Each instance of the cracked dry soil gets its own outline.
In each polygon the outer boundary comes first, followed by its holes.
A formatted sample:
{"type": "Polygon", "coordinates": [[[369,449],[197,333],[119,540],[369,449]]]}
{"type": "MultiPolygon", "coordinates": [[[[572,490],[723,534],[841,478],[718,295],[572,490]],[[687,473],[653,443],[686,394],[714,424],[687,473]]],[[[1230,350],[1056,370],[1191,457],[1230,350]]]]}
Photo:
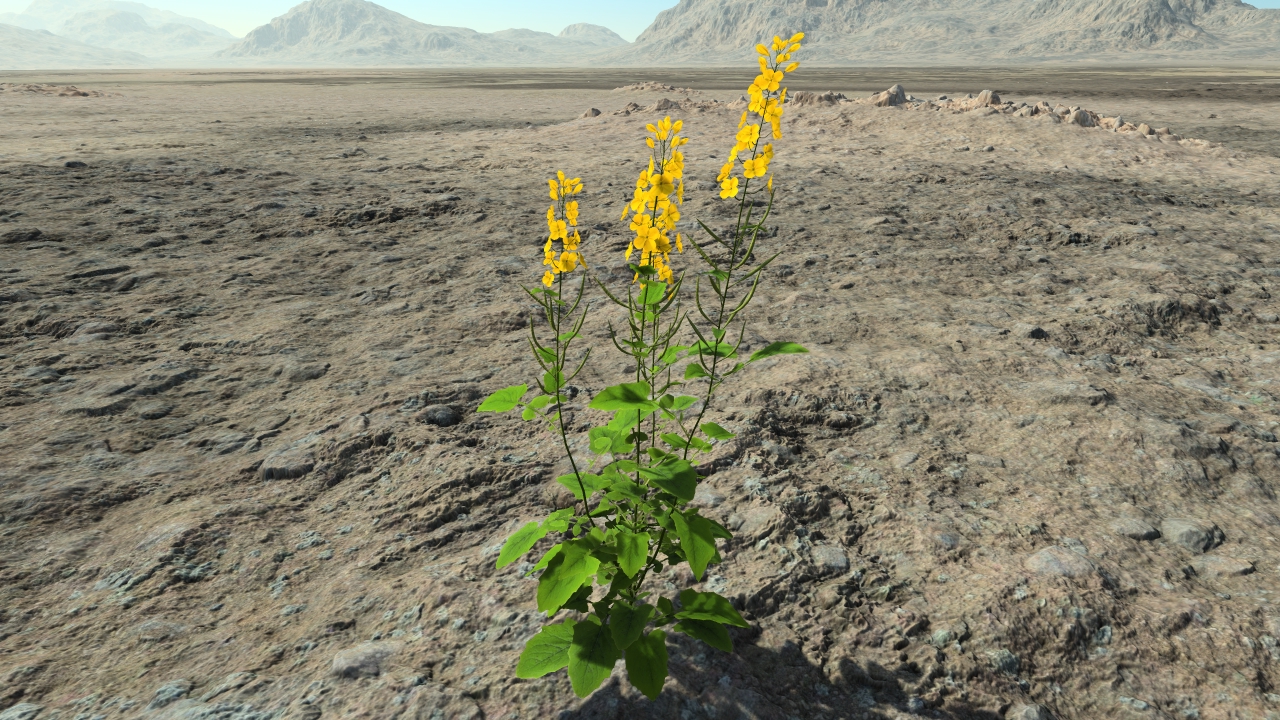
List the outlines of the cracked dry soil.
{"type": "MultiPolygon", "coordinates": [[[[757,298],[748,344],[795,339],[813,352],[764,362],[729,385],[714,418],[739,434],[714,452],[697,502],[737,532],[705,584],[735,599],[752,624],[731,655],[674,639],[668,692],[651,704],[616,676],[585,702],[574,698],[562,674],[530,682],[512,677],[521,644],[542,624],[521,567],[492,568],[496,549],[511,530],[566,500],[547,486],[559,460],[551,437],[516,418],[473,413],[483,394],[532,377],[523,337],[530,309],[518,285],[538,282],[546,177],[560,167],[583,178],[588,260],[606,282],[625,284],[626,227],[615,220],[641,166],[640,128],[652,113],[614,114],[661,95],[470,86],[428,87],[325,74],[189,75],[74,78],[108,97],[5,96],[0,106],[0,717],[6,718],[763,718],[1278,718],[1280,544],[1278,428],[1280,159],[1220,145],[1193,147],[1000,115],[984,117],[849,104],[791,110],[778,152],[778,206],[766,250],[784,252],[757,298]],[[570,121],[593,104],[602,116],[570,121]]],[[[690,133],[686,218],[728,223],[712,182],[739,116],[706,92],[674,98],[690,133]]],[[[623,376],[623,359],[603,352],[577,384],[584,397],[623,376]]],[[[587,330],[602,341],[610,311],[602,308],[587,330]]],[[[572,419],[582,429],[593,419],[579,404],[572,419]]]]}

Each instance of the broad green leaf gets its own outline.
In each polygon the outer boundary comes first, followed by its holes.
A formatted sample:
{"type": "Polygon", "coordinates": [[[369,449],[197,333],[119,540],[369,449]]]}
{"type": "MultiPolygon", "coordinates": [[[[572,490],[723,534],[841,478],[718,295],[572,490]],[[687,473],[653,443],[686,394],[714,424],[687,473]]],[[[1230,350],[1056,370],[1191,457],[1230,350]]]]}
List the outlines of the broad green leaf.
{"type": "Polygon", "coordinates": [[[562,343],[570,341],[578,337],[578,333],[574,332],[566,332],[558,336],[557,340],[562,343]]]}
{"type": "Polygon", "coordinates": [[[665,597],[660,597],[657,602],[657,606],[660,612],[665,616],[674,616],[675,612],[674,606],[671,600],[665,597]]]}
{"type": "Polygon", "coordinates": [[[651,389],[648,383],[642,381],[612,386],[605,389],[594,398],[588,406],[593,409],[604,410],[652,411],[657,409],[657,404],[649,398],[651,389]]]}
{"type": "Polygon", "coordinates": [[[614,603],[609,615],[609,624],[615,645],[619,650],[625,650],[641,636],[654,609],[651,605],[643,603],[634,608],[620,599],[614,603]]]}
{"type": "Polygon", "coordinates": [[[620,530],[617,537],[618,559],[618,564],[622,571],[631,577],[635,577],[639,571],[647,563],[650,538],[649,533],[632,533],[624,530],[620,530]]]}
{"type": "Polygon", "coordinates": [[[692,396],[685,395],[676,397],[673,405],[671,409],[677,411],[685,410],[698,402],[700,398],[692,396]]]}
{"type": "Polygon", "coordinates": [[[701,365],[696,362],[692,362],[686,366],[684,377],[685,380],[708,377],[710,375],[703,369],[701,365]]]}
{"type": "Polygon", "coordinates": [[[703,433],[713,440],[722,441],[732,439],[736,435],[714,422],[705,422],[700,427],[703,433]]]}
{"type": "Polygon", "coordinates": [[[721,624],[709,621],[689,619],[681,621],[675,625],[674,629],[701,641],[725,652],[732,652],[732,642],[727,631],[721,624]]]}
{"type": "Polygon", "coordinates": [[[553,557],[539,580],[537,595],[537,606],[539,610],[551,614],[559,610],[563,605],[599,568],[599,560],[592,556],[590,549],[586,544],[578,540],[562,543],[560,552],[553,557]]]}
{"type": "Polygon", "coordinates": [[[806,353],[810,351],[798,344],[790,342],[775,342],[753,353],[748,361],[748,363],[778,355],[789,354],[806,353]]]}
{"type": "Polygon", "coordinates": [[[737,356],[736,350],[732,344],[718,341],[712,342],[700,341],[690,350],[701,356],[717,356],[723,358],[732,358],[737,356]]]}
{"type": "Polygon", "coordinates": [[[534,567],[529,571],[528,575],[532,575],[533,573],[546,568],[550,563],[559,553],[562,547],[562,544],[557,544],[548,550],[534,567]]]}
{"type": "Polygon", "coordinates": [[[514,409],[527,391],[527,385],[511,386],[495,392],[489,396],[478,408],[477,412],[506,412],[514,409]]]}
{"type": "Polygon", "coordinates": [[[574,692],[580,697],[584,698],[599,687],[610,675],[615,664],[621,655],[614,643],[611,632],[599,624],[599,619],[591,615],[574,626],[572,643],[568,650],[568,672],[574,692]]]}
{"type": "Polygon", "coordinates": [[[670,365],[676,362],[680,353],[689,349],[689,346],[675,345],[667,348],[664,352],[659,361],[663,365],[670,365]]]}
{"type": "Polygon", "coordinates": [[[525,679],[538,678],[566,667],[569,663],[568,651],[572,641],[575,620],[567,619],[562,623],[545,626],[527,642],[520,656],[516,671],[517,678],[525,679]]]}
{"type": "Polygon", "coordinates": [[[531,421],[537,417],[537,413],[534,409],[530,407],[525,407],[521,414],[523,420],[527,421],[531,421]]]}
{"type": "Polygon", "coordinates": [[[587,473],[578,473],[577,475],[571,474],[563,475],[556,478],[556,482],[570,490],[574,497],[581,501],[588,499],[593,493],[602,489],[607,486],[606,481],[598,475],[587,473]],[[586,497],[582,494],[585,487],[586,497]]]}
{"type": "Polygon", "coordinates": [[[531,522],[526,524],[507,539],[502,548],[496,563],[497,568],[502,568],[526,554],[537,542],[548,534],[549,528],[537,522],[531,522]]]}
{"type": "Polygon", "coordinates": [[[568,529],[569,521],[574,513],[574,508],[563,508],[552,513],[544,520],[544,524],[550,531],[563,532],[568,529]]]}
{"type": "Polygon", "coordinates": [[[668,655],[665,643],[666,632],[656,629],[626,648],[625,661],[629,682],[651,700],[656,700],[661,692],[668,673],[668,655]]]}
{"type": "Polygon", "coordinates": [[[694,437],[689,440],[689,445],[700,451],[707,452],[711,451],[713,447],[711,444],[697,437],[694,437]]]}
{"type": "Polygon", "coordinates": [[[543,377],[543,389],[548,393],[557,393],[563,387],[565,380],[563,373],[556,371],[547,371],[543,377]]]}
{"type": "Polygon", "coordinates": [[[637,301],[643,305],[655,305],[661,303],[666,294],[667,284],[659,282],[646,282],[642,284],[642,291],[637,301]]]}
{"type": "Polygon", "coordinates": [[[534,398],[528,403],[528,407],[539,410],[545,407],[555,399],[550,395],[541,395],[534,398]]]}
{"type": "Polygon", "coordinates": [[[695,577],[700,583],[707,566],[716,554],[715,538],[711,523],[696,513],[687,518],[681,512],[675,511],[671,516],[676,528],[681,547],[695,577]]]}
{"type": "Polygon", "coordinates": [[[557,358],[556,354],[552,351],[544,348],[538,348],[537,352],[540,358],[547,364],[553,364],[556,362],[557,358]]]}
{"type": "Polygon", "coordinates": [[[651,485],[671,494],[684,501],[691,501],[696,493],[697,477],[697,472],[689,462],[684,460],[648,468],[641,468],[640,473],[651,485]]]}
{"type": "Polygon", "coordinates": [[[673,448],[680,449],[687,447],[688,443],[685,438],[673,433],[663,433],[660,437],[665,442],[673,448]]]}
{"type": "Polygon", "coordinates": [[[748,629],[749,625],[727,599],[720,595],[712,592],[698,592],[691,589],[685,589],[680,596],[683,609],[675,616],[681,619],[706,620],[748,629]]]}
{"type": "Polygon", "coordinates": [[[588,602],[593,590],[591,583],[587,583],[580,587],[562,607],[562,609],[569,610],[573,610],[584,613],[589,612],[588,602]]]}

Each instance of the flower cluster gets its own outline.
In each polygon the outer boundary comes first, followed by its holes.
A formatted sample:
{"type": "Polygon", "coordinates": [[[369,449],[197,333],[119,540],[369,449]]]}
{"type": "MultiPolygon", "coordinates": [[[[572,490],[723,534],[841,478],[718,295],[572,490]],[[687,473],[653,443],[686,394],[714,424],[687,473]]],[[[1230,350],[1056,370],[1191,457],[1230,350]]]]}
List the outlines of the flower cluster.
{"type": "Polygon", "coordinates": [[[582,240],[578,228],[578,202],[567,198],[582,192],[583,186],[580,178],[567,178],[564,172],[558,170],[556,179],[549,179],[551,204],[546,213],[549,235],[544,248],[544,265],[549,266],[542,279],[544,286],[551,287],[558,274],[571,272],[579,265],[586,267],[582,254],[577,250],[582,240]],[[557,240],[561,242],[562,250],[557,257],[554,244],[557,240]]]}
{"type": "MultiPolygon", "coordinates": [[[[632,214],[631,230],[635,233],[635,238],[627,248],[626,257],[629,262],[634,251],[639,251],[638,265],[652,267],[660,281],[670,282],[672,278],[669,260],[673,245],[671,237],[679,221],[684,189],[683,179],[684,157],[679,148],[688,143],[688,138],[678,136],[683,126],[682,121],[674,121],[668,116],[656,125],[650,123],[645,128],[652,135],[645,140],[651,152],[648,168],[639,174],[632,201],[625,206],[621,217],[622,221],[632,214]]],[[[676,232],[674,246],[679,253],[683,251],[682,237],[676,232]]]]}
{"type": "MultiPolygon", "coordinates": [[[[769,165],[773,157],[772,143],[761,144],[763,125],[769,125],[774,139],[781,138],[781,119],[787,90],[779,87],[786,74],[799,67],[799,63],[791,60],[792,54],[800,49],[804,33],[797,33],[786,41],[776,35],[770,48],[762,44],[756,46],[761,71],[749,89],[750,105],[741,118],[735,144],[717,178],[721,185],[721,199],[737,199],[740,189],[740,179],[733,174],[738,160],[742,159],[742,175],[749,183],[750,179],[767,177],[769,165]]],[[[768,187],[772,190],[772,178],[768,177],[768,187]]]]}

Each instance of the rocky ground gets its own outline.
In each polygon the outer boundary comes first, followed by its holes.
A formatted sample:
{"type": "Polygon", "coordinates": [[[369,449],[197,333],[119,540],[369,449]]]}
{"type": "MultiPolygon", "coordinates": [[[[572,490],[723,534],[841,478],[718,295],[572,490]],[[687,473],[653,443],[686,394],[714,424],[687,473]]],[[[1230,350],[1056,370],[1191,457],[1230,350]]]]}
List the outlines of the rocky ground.
{"type": "MultiPolygon", "coordinates": [[[[0,718],[668,718],[1280,718],[1279,447],[1280,163],[1272,106],[1241,96],[1092,105],[1072,95],[1004,93],[1006,101],[1085,107],[1208,142],[1103,130],[1009,114],[849,103],[794,108],[778,150],[777,232],[766,249],[783,253],[758,298],[749,344],[795,339],[813,352],[764,362],[729,386],[716,417],[739,436],[718,449],[697,501],[737,533],[705,585],[735,598],[752,624],[731,656],[676,639],[667,693],[651,704],[617,676],[585,702],[574,698],[563,674],[528,682],[513,678],[520,646],[542,623],[520,568],[493,569],[495,551],[510,531],[565,500],[548,486],[558,459],[552,439],[516,418],[473,413],[484,393],[532,378],[523,338],[530,308],[519,286],[538,281],[546,178],[559,168],[583,177],[588,259],[605,283],[625,284],[626,227],[616,221],[642,162],[641,128],[665,98],[690,132],[686,221],[728,222],[712,181],[737,122],[736,92],[624,92],[588,73],[577,83],[529,75],[426,85],[396,73],[78,76],[18,79],[110,93],[102,98],[4,92],[0,111],[0,718]],[[1247,151],[1214,137],[1207,115],[1258,128],[1247,151]]],[[[622,377],[623,358],[602,352],[578,384],[586,395],[622,377]]],[[[930,89],[962,97],[984,86],[956,86],[930,89]]],[[[603,308],[587,332],[604,340],[603,308]]]]}

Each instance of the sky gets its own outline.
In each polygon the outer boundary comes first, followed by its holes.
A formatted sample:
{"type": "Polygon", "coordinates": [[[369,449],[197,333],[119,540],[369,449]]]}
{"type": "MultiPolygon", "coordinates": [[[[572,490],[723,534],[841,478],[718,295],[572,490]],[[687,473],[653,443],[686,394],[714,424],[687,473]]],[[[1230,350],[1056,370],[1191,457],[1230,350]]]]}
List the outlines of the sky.
{"type": "MultiPolygon", "coordinates": [[[[659,11],[674,6],[678,0],[660,0],[650,3],[640,3],[621,0],[556,0],[552,2],[531,0],[373,0],[379,4],[424,23],[466,27],[485,32],[514,28],[527,28],[556,34],[569,24],[584,22],[606,26],[629,41],[634,40],[652,21],[659,11]]],[[[240,36],[282,14],[303,0],[140,0],[146,4],[200,19],[226,29],[240,36]]],[[[22,12],[31,0],[0,0],[0,12],[22,12]]],[[[1250,4],[1264,8],[1280,8],[1280,0],[1252,0],[1250,4]]]]}
{"type": "MultiPolygon", "coordinates": [[[[619,0],[556,0],[552,2],[532,0],[372,0],[383,6],[424,23],[466,27],[484,32],[515,28],[525,28],[558,34],[566,25],[582,22],[604,25],[631,42],[653,21],[659,11],[675,5],[677,0],[664,0],[642,3],[619,0]]],[[[147,5],[203,20],[240,36],[282,14],[303,0],[137,0],[147,5]]],[[[0,0],[0,12],[22,12],[32,0],[0,0]]]]}

